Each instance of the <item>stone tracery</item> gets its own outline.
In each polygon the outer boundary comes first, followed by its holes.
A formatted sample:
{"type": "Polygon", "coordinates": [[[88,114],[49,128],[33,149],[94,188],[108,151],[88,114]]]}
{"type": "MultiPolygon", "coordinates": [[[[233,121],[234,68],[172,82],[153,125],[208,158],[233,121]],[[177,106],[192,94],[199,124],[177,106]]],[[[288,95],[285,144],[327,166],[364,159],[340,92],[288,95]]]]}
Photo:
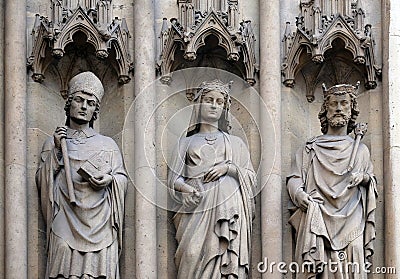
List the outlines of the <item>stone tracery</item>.
{"type": "MultiPolygon", "coordinates": [[[[307,52],[311,61],[318,65],[326,62],[326,52],[334,47],[334,42],[340,39],[344,44],[344,49],[352,54],[351,62],[353,62],[354,68],[361,68],[365,80],[364,83],[366,89],[374,89],[377,85],[377,80],[381,75],[381,67],[377,64],[374,54],[374,47],[375,43],[373,39],[370,24],[364,25],[365,12],[362,6],[361,0],[354,2],[347,0],[334,1],[320,0],[302,0],[300,4],[301,13],[296,19],[296,31],[291,33],[289,21],[287,23],[285,33],[283,37],[283,62],[282,66],[283,82],[287,87],[293,87],[295,82],[295,78],[297,74],[308,63],[302,63],[300,59],[302,53],[307,52]]],[[[307,86],[307,96],[313,96],[316,83],[311,86],[307,86]]],[[[350,80],[340,80],[339,83],[344,83],[350,80]]],[[[314,97],[308,97],[308,101],[313,101],[314,97]]],[[[316,73],[315,79],[321,73],[316,73]]]]}
{"type": "Polygon", "coordinates": [[[74,43],[74,35],[78,33],[84,33],[86,42],[90,44],[94,47],[96,57],[101,60],[108,58],[111,52],[115,52],[115,60],[114,67],[118,75],[118,82],[124,84],[130,81],[129,73],[132,71],[132,64],[129,52],[129,45],[128,41],[130,34],[125,19],[113,18],[111,4],[112,0],[90,0],[80,1],[68,0],[64,1],[56,0],[52,0],[50,19],[44,16],[37,14],[32,32],[32,52],[28,60],[27,65],[33,72],[32,77],[35,82],[43,82],[47,68],[54,58],[61,59],[65,54],[65,49],[69,44],[74,43]],[[51,55],[47,52],[51,51],[51,55]]]}
{"type": "Polygon", "coordinates": [[[250,20],[239,22],[238,0],[214,0],[210,1],[204,0],[178,0],[179,12],[178,18],[172,18],[170,27],[164,17],[160,38],[160,45],[158,66],[162,76],[161,80],[168,84],[171,80],[171,72],[177,69],[174,65],[175,59],[175,54],[177,50],[182,50],[184,59],[188,61],[195,61],[198,57],[198,50],[202,47],[206,45],[206,40],[211,34],[217,38],[217,45],[225,50],[226,54],[226,60],[239,63],[241,68],[240,72],[243,77],[249,84],[254,85],[255,83],[256,62],[254,46],[255,38],[250,20]]]}

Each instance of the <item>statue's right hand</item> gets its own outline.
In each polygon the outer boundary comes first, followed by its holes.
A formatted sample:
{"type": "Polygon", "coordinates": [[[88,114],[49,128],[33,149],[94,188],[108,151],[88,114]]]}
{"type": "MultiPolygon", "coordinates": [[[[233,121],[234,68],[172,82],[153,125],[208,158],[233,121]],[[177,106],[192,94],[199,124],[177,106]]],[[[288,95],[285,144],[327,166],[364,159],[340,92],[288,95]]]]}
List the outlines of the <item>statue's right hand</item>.
{"type": "Polygon", "coordinates": [[[61,139],[66,138],[67,134],[67,127],[65,126],[59,126],[61,127],[57,127],[53,135],[54,137],[54,139],[55,147],[59,149],[61,146],[61,139]]]}
{"type": "Polygon", "coordinates": [[[310,201],[311,203],[310,197],[306,192],[302,191],[303,192],[299,192],[297,198],[298,205],[301,210],[305,212],[307,211],[310,201]]]}
{"type": "Polygon", "coordinates": [[[184,207],[186,207],[186,208],[199,205],[202,199],[202,195],[196,190],[194,188],[193,192],[189,193],[182,193],[183,199],[182,204],[183,202],[184,207]]]}

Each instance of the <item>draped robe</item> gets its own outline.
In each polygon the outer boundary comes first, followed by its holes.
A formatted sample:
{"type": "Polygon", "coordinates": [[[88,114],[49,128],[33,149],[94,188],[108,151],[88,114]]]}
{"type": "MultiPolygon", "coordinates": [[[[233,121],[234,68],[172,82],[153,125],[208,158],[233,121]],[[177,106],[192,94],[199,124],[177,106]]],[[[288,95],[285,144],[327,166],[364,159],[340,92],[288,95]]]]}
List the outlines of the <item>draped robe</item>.
{"type": "Polygon", "coordinates": [[[122,230],[124,211],[124,203],[127,184],[127,177],[124,167],[121,154],[117,145],[111,138],[100,135],[91,128],[79,131],[68,128],[66,141],[76,201],[76,205],[70,205],[63,159],[59,160],[52,136],[48,138],[42,147],[41,161],[36,174],[36,182],[40,196],[42,210],[47,227],[47,246],[48,256],[46,278],[69,278],[75,276],[79,278],[84,275],[96,278],[118,279],[119,275],[118,259],[122,244],[122,230]],[[96,154],[103,157],[111,166],[112,183],[101,189],[95,189],[76,172],[84,162],[96,154]]]}
{"type": "Polygon", "coordinates": [[[300,266],[306,263],[311,265],[313,269],[298,273],[296,278],[367,278],[367,273],[363,270],[367,260],[373,253],[373,241],[375,237],[375,215],[377,191],[375,178],[368,148],[361,142],[356,154],[353,172],[363,172],[369,176],[369,184],[349,187],[351,173],[347,171],[355,140],[348,136],[338,136],[324,135],[309,140],[304,147],[297,152],[295,163],[292,172],[287,178],[287,186],[289,194],[296,210],[289,221],[296,230],[296,240],[295,259],[300,266]],[[358,263],[361,272],[354,272],[350,269],[347,275],[345,269],[340,272],[330,272],[326,266],[322,269],[323,265],[330,261],[338,263],[338,268],[343,267],[348,263],[358,263]],[[298,208],[299,203],[298,198],[301,191],[308,193],[315,201],[310,202],[306,213],[298,208]]]}
{"type": "Polygon", "coordinates": [[[175,260],[178,271],[178,279],[191,278],[195,279],[236,278],[247,278],[249,272],[251,241],[252,220],[254,216],[253,188],[255,184],[255,175],[247,147],[241,139],[220,131],[217,140],[211,145],[207,144],[204,138],[208,134],[197,134],[181,139],[172,167],[169,172],[168,182],[173,199],[178,203],[177,212],[174,218],[178,246],[175,256],[175,260]],[[182,195],[174,190],[174,184],[179,179],[184,179],[186,183],[196,188],[203,196],[199,205],[191,208],[184,208],[182,204],[182,195]],[[229,162],[237,169],[235,176],[225,175],[213,182],[203,183],[203,176],[213,165],[229,162]]]}

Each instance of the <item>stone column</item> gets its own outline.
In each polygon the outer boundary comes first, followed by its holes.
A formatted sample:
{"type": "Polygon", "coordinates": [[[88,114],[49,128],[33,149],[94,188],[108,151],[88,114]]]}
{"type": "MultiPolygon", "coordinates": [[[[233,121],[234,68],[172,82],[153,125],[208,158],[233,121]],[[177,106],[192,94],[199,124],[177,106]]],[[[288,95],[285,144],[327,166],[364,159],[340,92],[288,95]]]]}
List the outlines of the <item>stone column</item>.
{"type": "Polygon", "coordinates": [[[152,202],[156,199],[155,156],[155,146],[153,145],[155,138],[155,124],[154,119],[149,121],[152,117],[153,110],[155,99],[155,93],[154,86],[149,91],[147,88],[152,85],[155,79],[155,40],[156,36],[154,30],[154,4],[153,0],[136,0],[134,3],[134,17],[135,21],[134,25],[135,59],[135,97],[134,108],[135,112],[134,143],[135,148],[134,153],[134,167],[135,171],[134,175],[135,195],[135,223],[136,233],[135,237],[136,265],[136,278],[157,278],[157,237],[156,214],[156,207],[152,202]]]}
{"type": "MultiPolygon", "coordinates": [[[[0,116],[0,179],[0,224],[1,224],[5,224],[4,213],[4,203],[5,199],[4,194],[4,173],[5,169],[4,158],[4,141],[4,124],[5,126],[4,117],[4,113],[1,113],[0,116]]],[[[4,108],[4,67],[0,67],[0,110],[4,108]]],[[[0,30],[4,30],[4,0],[0,1],[0,30]]],[[[4,32],[0,32],[0,61],[4,62],[4,32]]],[[[5,258],[5,250],[4,237],[0,237],[0,259],[6,259],[5,258]]],[[[5,273],[4,265],[6,261],[2,260],[0,263],[0,275],[5,273]]],[[[4,225],[0,230],[0,234],[3,235],[5,234],[5,229],[4,225]]]]}
{"type": "Polygon", "coordinates": [[[4,144],[5,156],[5,226],[5,278],[16,279],[27,278],[27,208],[26,153],[27,149],[26,132],[26,33],[26,0],[21,0],[17,1],[13,0],[5,0],[5,35],[4,66],[5,82],[4,86],[5,94],[4,106],[5,118],[5,137],[4,144]]]}
{"type": "MultiPolygon", "coordinates": [[[[400,239],[398,233],[400,230],[400,182],[399,178],[400,160],[400,84],[399,76],[400,62],[400,5],[395,1],[386,0],[382,2],[382,20],[384,27],[382,31],[383,37],[383,88],[384,142],[384,167],[385,173],[384,177],[385,209],[385,242],[385,265],[393,267],[400,268],[400,239]]],[[[385,278],[390,279],[398,278],[398,274],[386,274],[385,278]]]]}
{"type": "MultiPolygon", "coordinates": [[[[281,47],[280,16],[280,0],[271,0],[267,1],[260,1],[260,96],[268,109],[267,113],[263,104],[260,108],[260,125],[262,141],[261,176],[260,182],[263,189],[261,193],[261,222],[262,260],[267,258],[269,262],[274,261],[279,263],[282,259],[282,189],[283,188],[281,174],[281,94],[280,51],[281,47]]],[[[263,274],[263,278],[280,278],[283,276],[275,270],[273,273],[267,272],[263,274]]]]}

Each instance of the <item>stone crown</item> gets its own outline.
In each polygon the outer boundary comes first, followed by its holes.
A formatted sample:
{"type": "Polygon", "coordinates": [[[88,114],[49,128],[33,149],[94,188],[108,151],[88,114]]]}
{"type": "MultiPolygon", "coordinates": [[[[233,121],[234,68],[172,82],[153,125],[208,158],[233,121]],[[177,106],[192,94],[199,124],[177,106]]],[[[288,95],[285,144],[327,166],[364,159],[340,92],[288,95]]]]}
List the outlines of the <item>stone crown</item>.
{"type": "Polygon", "coordinates": [[[215,79],[216,80],[202,82],[200,86],[199,87],[198,93],[196,94],[195,99],[196,99],[200,96],[205,92],[213,91],[213,90],[221,92],[224,95],[228,97],[229,97],[231,89],[231,84],[232,86],[233,81],[231,81],[226,84],[224,84],[221,80],[215,79]]]}
{"type": "Polygon", "coordinates": [[[358,81],[355,86],[348,84],[343,84],[335,85],[327,89],[324,82],[322,85],[323,92],[324,98],[325,98],[330,95],[342,95],[347,93],[351,94],[350,93],[357,95],[360,82],[358,81]]]}

